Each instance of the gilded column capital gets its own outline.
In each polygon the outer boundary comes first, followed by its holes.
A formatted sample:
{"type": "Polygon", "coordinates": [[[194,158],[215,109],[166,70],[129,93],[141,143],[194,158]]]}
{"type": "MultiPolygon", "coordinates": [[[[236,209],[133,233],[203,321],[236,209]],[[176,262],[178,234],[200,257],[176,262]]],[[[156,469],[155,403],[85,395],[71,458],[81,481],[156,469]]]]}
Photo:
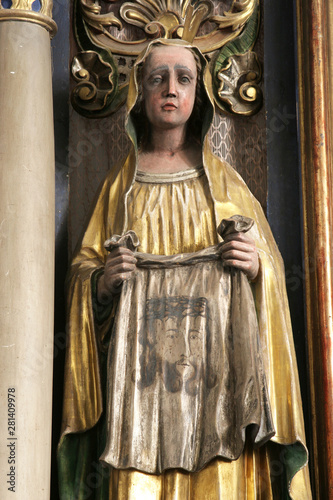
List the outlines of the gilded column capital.
{"type": "Polygon", "coordinates": [[[37,4],[36,0],[12,0],[10,7],[6,8],[3,4],[3,0],[0,0],[0,21],[7,20],[13,20],[32,22],[38,24],[46,29],[50,32],[51,38],[57,33],[57,26],[52,17],[53,0],[38,0],[39,10],[33,9],[33,4],[37,4]]]}

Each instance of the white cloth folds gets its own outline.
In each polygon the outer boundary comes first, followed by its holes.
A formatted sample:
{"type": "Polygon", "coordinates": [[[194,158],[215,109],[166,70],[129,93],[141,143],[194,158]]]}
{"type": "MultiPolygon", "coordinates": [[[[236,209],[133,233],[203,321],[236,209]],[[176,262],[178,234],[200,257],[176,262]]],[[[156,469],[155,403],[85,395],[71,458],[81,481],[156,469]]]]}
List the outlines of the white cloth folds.
{"type": "MultiPolygon", "coordinates": [[[[138,264],[134,277],[124,283],[120,298],[108,355],[107,422],[107,444],[101,459],[119,469],[132,468],[151,473],[159,473],[170,468],[182,468],[188,471],[197,471],[216,456],[232,460],[237,459],[243,451],[246,433],[256,446],[271,438],[274,432],[263,366],[256,313],[250,284],[243,272],[223,266],[220,256],[221,244],[190,254],[163,256],[136,253],[138,264]]],[[[129,232],[118,242],[133,249],[137,244],[135,233],[129,232]]],[[[115,245],[117,238],[112,238],[106,244],[115,245]]]]}

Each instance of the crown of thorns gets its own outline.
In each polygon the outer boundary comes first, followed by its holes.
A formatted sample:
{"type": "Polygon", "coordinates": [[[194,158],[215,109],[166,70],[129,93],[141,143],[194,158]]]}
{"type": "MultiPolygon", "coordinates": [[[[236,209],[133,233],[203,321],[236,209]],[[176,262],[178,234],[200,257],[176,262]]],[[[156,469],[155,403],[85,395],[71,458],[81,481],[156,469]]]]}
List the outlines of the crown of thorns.
{"type": "Polygon", "coordinates": [[[155,319],[163,319],[172,317],[177,318],[182,318],[187,316],[194,317],[202,316],[208,318],[208,308],[207,299],[203,297],[196,298],[184,296],[176,296],[172,297],[152,298],[146,301],[146,320],[155,319]]]}

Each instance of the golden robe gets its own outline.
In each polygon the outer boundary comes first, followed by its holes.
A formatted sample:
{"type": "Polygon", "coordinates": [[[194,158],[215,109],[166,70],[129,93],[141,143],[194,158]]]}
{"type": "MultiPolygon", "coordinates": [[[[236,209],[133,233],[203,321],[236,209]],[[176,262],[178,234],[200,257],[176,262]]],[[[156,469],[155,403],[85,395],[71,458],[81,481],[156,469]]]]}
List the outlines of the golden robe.
{"type": "MultiPolygon", "coordinates": [[[[284,268],[282,260],[261,207],[235,170],[212,154],[206,137],[203,150],[203,163],[205,175],[193,180],[184,180],[173,183],[142,183],[136,181],[136,150],[134,146],[125,161],[118,164],[111,170],[104,183],[82,241],[74,257],[68,280],[68,325],[69,331],[65,375],[63,430],[59,447],[60,487],[62,500],[82,500],[88,498],[108,500],[156,500],[217,500],[290,498],[304,500],[311,498],[307,462],[301,400],[290,318],[284,280],[284,268]],[[103,418],[103,356],[114,311],[110,310],[103,321],[96,322],[94,318],[94,291],[92,287],[92,277],[97,270],[103,268],[107,253],[103,245],[114,234],[123,234],[129,230],[135,230],[141,242],[140,251],[158,254],[172,254],[199,250],[218,241],[216,227],[221,220],[236,214],[252,218],[256,223],[251,230],[260,258],[260,272],[252,286],[257,310],[260,338],[275,433],[274,437],[265,445],[255,450],[247,444],[240,458],[232,462],[216,458],[202,470],[192,474],[178,470],[170,470],[160,475],[151,475],[133,470],[112,470],[109,478],[98,463],[105,441],[104,431],[98,427],[103,418]]],[[[130,92],[129,102],[134,99],[130,92]]]]}

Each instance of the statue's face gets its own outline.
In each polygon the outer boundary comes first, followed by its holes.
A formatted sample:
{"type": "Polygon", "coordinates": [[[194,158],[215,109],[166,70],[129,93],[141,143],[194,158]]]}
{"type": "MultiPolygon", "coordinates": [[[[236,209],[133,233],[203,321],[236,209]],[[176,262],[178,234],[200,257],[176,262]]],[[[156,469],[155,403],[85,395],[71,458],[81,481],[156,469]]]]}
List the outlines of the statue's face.
{"type": "Polygon", "coordinates": [[[143,95],[146,114],[151,125],[163,129],[167,129],[185,126],[192,113],[195,100],[197,76],[197,66],[193,55],[191,51],[183,47],[157,46],[152,51],[145,62],[143,72],[143,95]]]}

